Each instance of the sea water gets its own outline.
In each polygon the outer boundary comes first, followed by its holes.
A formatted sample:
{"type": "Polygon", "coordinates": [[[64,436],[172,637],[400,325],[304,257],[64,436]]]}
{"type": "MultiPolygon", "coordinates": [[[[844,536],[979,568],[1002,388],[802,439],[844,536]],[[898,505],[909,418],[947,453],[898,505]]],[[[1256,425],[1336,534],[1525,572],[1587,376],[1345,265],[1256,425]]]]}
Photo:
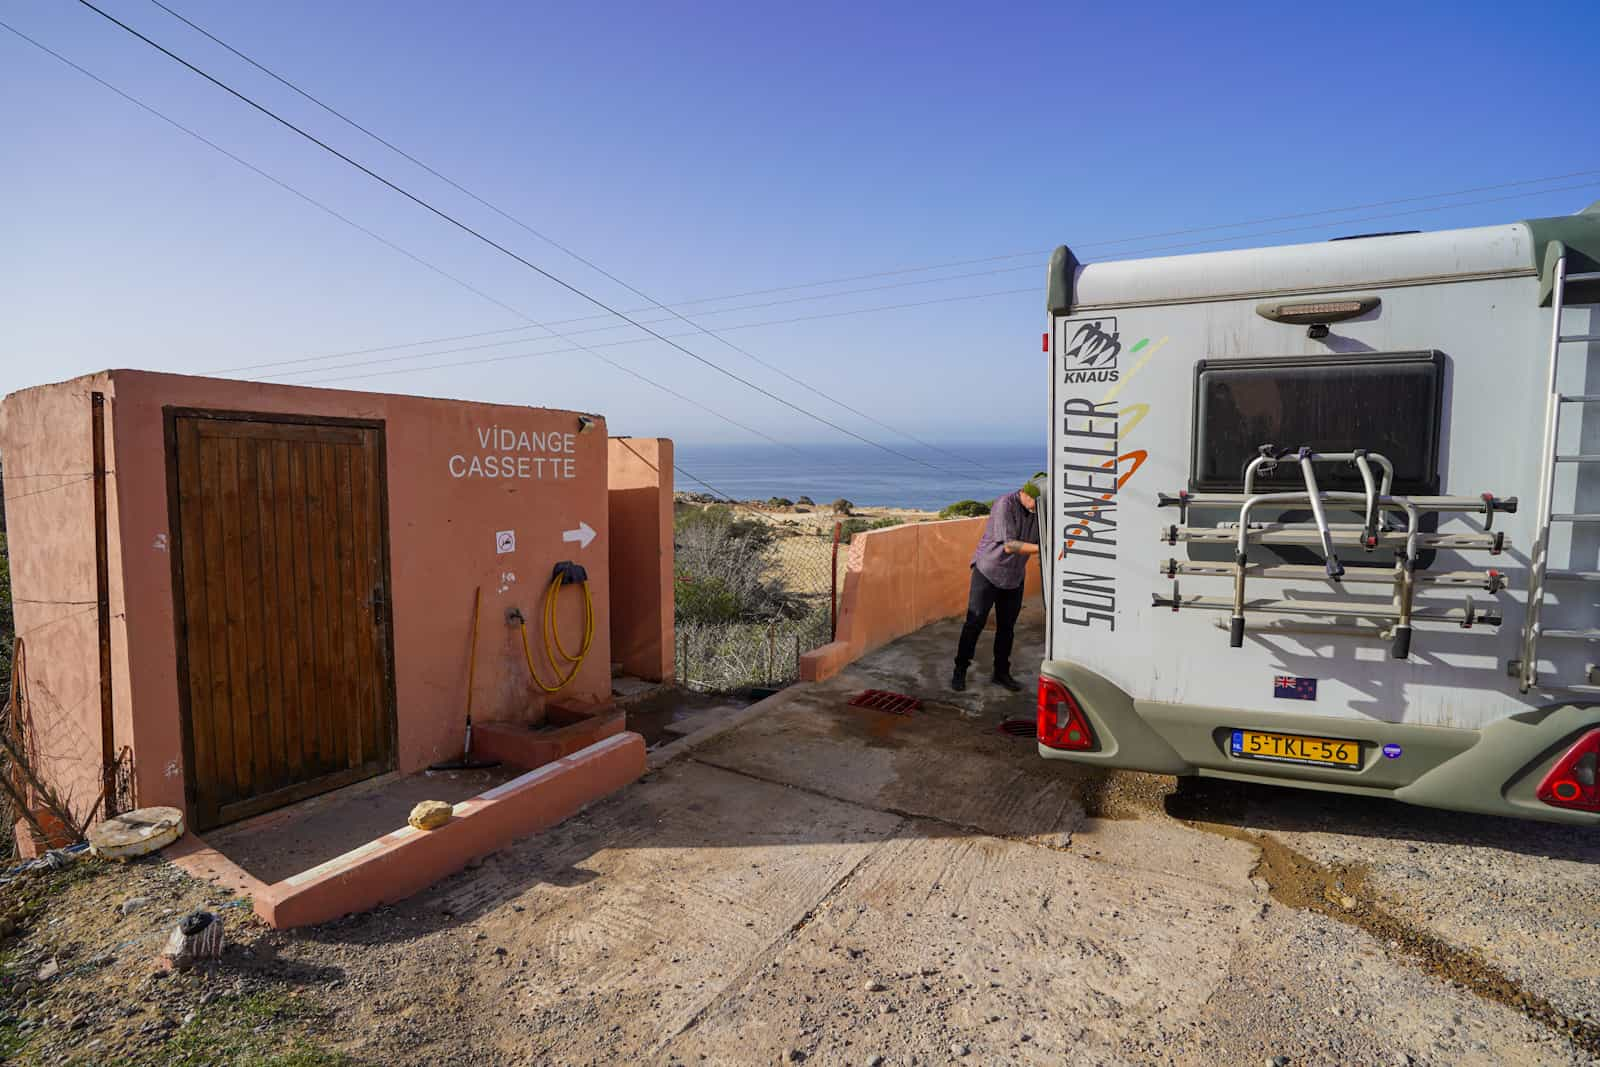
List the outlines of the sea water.
{"type": "Polygon", "coordinates": [[[675,450],[675,488],[680,492],[707,493],[743,501],[807,496],[821,506],[843,497],[856,505],[936,510],[961,499],[988,500],[1016,488],[1046,466],[1046,445],[1041,441],[1037,446],[933,443],[934,447],[892,444],[901,457],[867,445],[801,445],[793,450],[772,445],[697,445],[680,443],[675,450]]]}

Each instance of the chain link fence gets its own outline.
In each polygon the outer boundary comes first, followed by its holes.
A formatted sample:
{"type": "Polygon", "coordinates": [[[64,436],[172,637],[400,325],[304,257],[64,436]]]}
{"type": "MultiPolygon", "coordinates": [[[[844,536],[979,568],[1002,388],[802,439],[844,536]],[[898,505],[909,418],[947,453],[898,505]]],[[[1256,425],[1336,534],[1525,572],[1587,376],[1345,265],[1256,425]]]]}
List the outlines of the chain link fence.
{"type": "Polygon", "coordinates": [[[780,687],[798,680],[800,656],[832,640],[835,523],[830,518],[767,512],[744,506],[688,504],[677,515],[675,545],[677,676],[680,683],[698,690],[723,692],[780,687]]]}

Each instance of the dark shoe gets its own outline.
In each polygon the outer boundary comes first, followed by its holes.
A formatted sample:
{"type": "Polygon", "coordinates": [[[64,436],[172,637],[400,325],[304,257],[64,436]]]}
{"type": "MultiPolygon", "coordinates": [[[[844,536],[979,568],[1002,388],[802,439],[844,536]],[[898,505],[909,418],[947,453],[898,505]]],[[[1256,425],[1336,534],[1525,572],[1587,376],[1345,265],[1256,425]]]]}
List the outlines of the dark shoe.
{"type": "Polygon", "coordinates": [[[1014,679],[1008,671],[996,671],[992,677],[993,683],[1012,692],[1021,692],[1023,688],[1021,684],[1014,679]]]}
{"type": "Polygon", "coordinates": [[[967,686],[966,679],[966,668],[958,666],[954,669],[950,684],[953,691],[960,692],[965,691],[967,686]]]}

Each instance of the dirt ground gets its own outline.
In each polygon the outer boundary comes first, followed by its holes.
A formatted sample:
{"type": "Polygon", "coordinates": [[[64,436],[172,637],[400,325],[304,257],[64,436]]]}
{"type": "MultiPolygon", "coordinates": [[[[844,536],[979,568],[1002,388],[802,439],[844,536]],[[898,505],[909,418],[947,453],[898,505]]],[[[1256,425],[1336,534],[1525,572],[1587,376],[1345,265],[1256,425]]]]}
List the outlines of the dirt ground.
{"type": "MultiPolygon", "coordinates": [[[[960,696],[941,690],[955,624],[942,624],[895,643],[828,684],[801,687],[551,831],[519,842],[400,905],[305,931],[274,934],[226,909],[234,948],[209,971],[153,981],[149,959],[178,912],[218,896],[157,860],[116,869],[92,863],[5,892],[51,895],[22,909],[19,934],[6,942],[0,1050],[20,1062],[499,1064],[994,1063],[1585,1064],[1600,1057],[1599,835],[1556,826],[1434,812],[1373,800],[1225,785],[1177,796],[1171,778],[1095,772],[1037,758],[1031,743],[996,729],[1007,716],[1031,716],[1031,699],[979,684],[960,696]],[[924,697],[923,710],[904,717],[852,708],[844,700],[866,686],[924,697]],[[200,1027],[215,1036],[206,1059],[186,1058],[200,1027]],[[118,903],[141,894],[151,901],[124,918],[118,903]]],[[[1039,618],[1030,610],[1022,639],[1039,645],[1039,618]]]]}

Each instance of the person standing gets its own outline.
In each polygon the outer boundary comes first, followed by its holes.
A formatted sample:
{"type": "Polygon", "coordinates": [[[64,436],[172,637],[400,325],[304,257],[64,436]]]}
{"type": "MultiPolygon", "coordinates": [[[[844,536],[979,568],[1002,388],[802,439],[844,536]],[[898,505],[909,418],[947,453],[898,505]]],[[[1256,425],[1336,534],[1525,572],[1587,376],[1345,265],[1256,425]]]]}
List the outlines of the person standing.
{"type": "Polygon", "coordinates": [[[995,612],[996,624],[992,681],[1015,693],[1023,688],[1009,673],[1016,621],[1022,608],[1028,559],[1039,554],[1039,527],[1036,507],[1041,490],[1037,481],[1031,481],[1015,491],[995,500],[972,560],[968,610],[957,648],[951,686],[954,691],[965,691],[967,670],[974,656],[979,635],[986,626],[991,609],[995,612]]]}

